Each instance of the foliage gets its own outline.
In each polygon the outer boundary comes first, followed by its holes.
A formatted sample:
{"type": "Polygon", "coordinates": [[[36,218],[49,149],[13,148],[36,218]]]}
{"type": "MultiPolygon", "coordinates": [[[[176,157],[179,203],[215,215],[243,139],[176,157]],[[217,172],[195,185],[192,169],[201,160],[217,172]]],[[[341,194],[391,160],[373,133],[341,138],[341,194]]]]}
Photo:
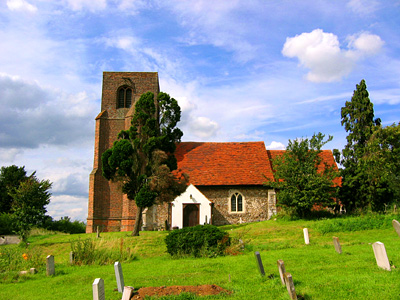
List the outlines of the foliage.
{"type": "Polygon", "coordinates": [[[6,167],[1,167],[0,172],[0,212],[7,213],[11,212],[12,204],[13,199],[10,194],[12,192],[19,187],[20,183],[27,178],[26,173],[24,167],[18,167],[13,165],[6,167]]]}
{"type": "Polygon", "coordinates": [[[316,206],[328,207],[335,205],[335,201],[337,190],[333,180],[339,176],[335,165],[329,165],[321,158],[322,146],[332,140],[331,136],[324,142],[324,134],[318,133],[310,139],[297,139],[293,141],[289,140],[288,146],[284,154],[273,159],[275,181],[269,181],[266,184],[278,190],[277,200],[279,205],[283,207],[287,210],[292,210],[297,215],[301,217],[306,217],[310,215],[312,209],[316,206]]]}
{"type": "Polygon", "coordinates": [[[12,214],[6,213],[0,213],[0,234],[4,235],[8,235],[13,233],[14,227],[14,222],[12,214]]]}
{"type": "Polygon", "coordinates": [[[109,180],[122,181],[122,192],[127,194],[128,199],[136,201],[138,207],[133,235],[139,235],[139,229],[141,224],[142,212],[144,208],[149,207],[158,202],[171,201],[186,189],[186,179],[182,176],[178,178],[171,172],[177,168],[177,163],[174,154],[177,142],[180,142],[183,132],[176,126],[180,119],[181,113],[180,108],[176,100],[165,93],[160,93],[155,101],[153,93],[147,92],[141,96],[135,105],[135,112],[132,118],[131,127],[127,130],[120,132],[118,140],[114,142],[113,147],[105,151],[102,156],[102,168],[103,176],[109,180]]]}
{"type": "Polygon", "coordinates": [[[84,222],[76,220],[72,222],[70,217],[67,216],[63,217],[62,216],[60,220],[54,220],[50,217],[46,215],[46,218],[42,225],[42,227],[49,230],[67,233],[73,234],[84,233],[86,232],[86,225],[84,222]]]}
{"type": "Polygon", "coordinates": [[[399,204],[400,196],[400,123],[384,127],[378,126],[367,142],[364,156],[360,160],[360,165],[365,171],[369,184],[369,189],[368,200],[372,205],[375,210],[383,211],[386,206],[395,203],[399,204]]]}
{"type": "Polygon", "coordinates": [[[46,210],[45,206],[49,204],[51,195],[49,191],[52,185],[49,180],[39,180],[33,174],[25,180],[21,182],[19,187],[10,194],[13,199],[12,212],[16,227],[15,232],[21,237],[23,241],[26,241],[30,230],[33,226],[42,222],[45,216],[46,210]]]}
{"type": "Polygon", "coordinates": [[[230,241],[228,233],[217,227],[212,225],[199,225],[192,227],[187,227],[177,230],[171,231],[165,239],[165,242],[167,246],[167,251],[171,256],[192,255],[195,257],[204,256],[213,256],[222,255],[226,247],[229,246],[230,241]]]}
{"type": "MultiPolygon", "coordinates": [[[[374,111],[372,102],[370,100],[365,81],[363,79],[356,87],[352,97],[351,101],[346,101],[345,106],[341,108],[342,125],[348,133],[347,139],[347,143],[342,151],[341,155],[336,150],[336,160],[345,168],[341,170],[342,184],[340,191],[340,199],[348,212],[358,209],[364,209],[370,204],[371,200],[369,196],[370,192],[370,183],[364,168],[359,164],[360,160],[365,154],[367,143],[374,131],[376,127],[380,125],[380,119],[374,120],[374,111]]],[[[375,210],[379,210],[382,205],[374,205],[375,210]]],[[[375,204],[379,203],[383,199],[379,198],[375,200],[375,204]]]]}
{"type": "Polygon", "coordinates": [[[0,247],[0,273],[15,271],[29,270],[30,268],[34,268],[39,269],[43,268],[45,264],[45,259],[44,255],[41,250],[37,247],[22,247],[15,245],[8,245],[0,247]]]}

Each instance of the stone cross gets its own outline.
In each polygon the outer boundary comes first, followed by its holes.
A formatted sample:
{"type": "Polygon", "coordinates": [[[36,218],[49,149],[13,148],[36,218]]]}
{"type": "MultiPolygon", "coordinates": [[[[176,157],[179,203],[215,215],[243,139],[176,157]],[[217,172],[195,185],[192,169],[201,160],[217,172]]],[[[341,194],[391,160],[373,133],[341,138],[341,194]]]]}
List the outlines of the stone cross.
{"type": "Polygon", "coordinates": [[[342,251],[341,246],[339,240],[339,238],[337,237],[333,237],[333,242],[335,249],[337,253],[342,254],[342,251]]]}
{"type": "Polygon", "coordinates": [[[308,246],[309,242],[309,236],[308,229],[306,228],[303,229],[305,244],[307,244],[308,246]]]}
{"type": "Polygon", "coordinates": [[[55,265],[54,256],[52,255],[48,255],[46,259],[46,275],[49,276],[55,275],[55,265]]]}
{"type": "Polygon", "coordinates": [[[280,278],[283,286],[284,284],[285,286],[285,277],[284,275],[286,272],[283,260],[278,260],[277,263],[280,276],[280,278]]]}
{"type": "Polygon", "coordinates": [[[286,273],[284,274],[286,286],[291,300],[297,300],[297,296],[295,290],[293,279],[291,274],[290,273],[286,273]]]}
{"type": "Polygon", "coordinates": [[[397,234],[400,236],[400,224],[397,220],[394,220],[393,219],[392,224],[397,234]]]}
{"type": "Polygon", "coordinates": [[[255,253],[255,254],[257,265],[261,275],[264,276],[265,276],[265,272],[263,266],[260,254],[257,250],[255,253]]]}
{"type": "Polygon", "coordinates": [[[125,286],[124,289],[122,297],[122,300],[130,300],[133,294],[134,290],[134,288],[129,286],[125,286]]]}
{"type": "Polygon", "coordinates": [[[104,280],[100,278],[96,278],[94,281],[92,286],[93,290],[93,300],[105,300],[104,282],[104,280]]]}
{"type": "Polygon", "coordinates": [[[122,267],[120,263],[119,262],[115,262],[114,267],[117,284],[118,292],[123,293],[124,289],[124,280],[123,276],[122,267]]]}
{"type": "Polygon", "coordinates": [[[378,267],[379,267],[388,271],[391,271],[391,269],[390,265],[386,251],[384,244],[378,241],[372,245],[374,253],[378,267]]]}

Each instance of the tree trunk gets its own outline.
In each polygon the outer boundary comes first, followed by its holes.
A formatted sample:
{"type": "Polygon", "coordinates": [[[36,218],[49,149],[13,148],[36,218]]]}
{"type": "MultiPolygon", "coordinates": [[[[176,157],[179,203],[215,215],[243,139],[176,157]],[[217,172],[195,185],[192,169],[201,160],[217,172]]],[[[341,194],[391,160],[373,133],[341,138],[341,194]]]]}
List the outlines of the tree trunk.
{"type": "Polygon", "coordinates": [[[135,222],[133,231],[131,235],[132,236],[139,236],[139,234],[142,222],[142,216],[143,208],[141,207],[137,207],[136,219],[135,222]]]}

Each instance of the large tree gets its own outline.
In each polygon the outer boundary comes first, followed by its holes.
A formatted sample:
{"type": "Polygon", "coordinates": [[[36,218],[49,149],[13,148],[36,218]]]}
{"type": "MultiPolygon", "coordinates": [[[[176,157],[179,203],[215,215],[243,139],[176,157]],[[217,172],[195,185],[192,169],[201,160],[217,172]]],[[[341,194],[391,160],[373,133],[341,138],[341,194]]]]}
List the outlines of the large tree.
{"type": "Polygon", "coordinates": [[[321,157],[322,147],[332,139],[331,135],[325,142],[323,133],[313,134],[312,139],[297,139],[293,141],[289,140],[288,145],[284,154],[273,159],[273,164],[275,181],[266,183],[278,190],[277,200],[279,205],[288,209],[293,209],[298,216],[307,218],[314,206],[331,207],[335,205],[337,187],[333,180],[339,176],[336,165],[329,165],[321,157]]]}
{"type": "Polygon", "coordinates": [[[356,85],[356,89],[353,94],[351,101],[346,101],[345,106],[341,108],[342,125],[348,133],[347,139],[347,143],[342,151],[341,155],[336,151],[336,160],[344,167],[341,171],[342,180],[342,184],[339,197],[345,206],[347,211],[352,211],[356,209],[365,209],[369,204],[369,190],[370,184],[367,176],[360,164],[360,159],[364,156],[367,143],[376,127],[380,125],[380,119],[374,119],[374,113],[373,104],[370,100],[365,81],[361,80],[360,84],[356,85]]]}
{"type": "Polygon", "coordinates": [[[127,130],[121,132],[111,148],[105,151],[102,156],[102,164],[103,176],[109,180],[122,181],[122,190],[131,201],[135,201],[137,208],[135,224],[132,236],[139,235],[142,219],[143,208],[150,207],[157,202],[171,201],[186,189],[186,180],[184,176],[178,177],[171,172],[177,169],[177,162],[174,154],[177,142],[180,142],[183,132],[175,126],[180,121],[181,113],[180,108],[176,100],[165,93],[160,93],[155,100],[154,93],[148,92],[141,96],[135,105],[135,112],[132,118],[131,127],[127,130]]]}
{"type": "Polygon", "coordinates": [[[13,199],[10,194],[16,189],[18,188],[21,182],[27,179],[26,171],[25,171],[24,167],[20,167],[13,165],[5,167],[5,166],[1,167],[0,172],[0,213],[8,213],[11,211],[13,199]]]}

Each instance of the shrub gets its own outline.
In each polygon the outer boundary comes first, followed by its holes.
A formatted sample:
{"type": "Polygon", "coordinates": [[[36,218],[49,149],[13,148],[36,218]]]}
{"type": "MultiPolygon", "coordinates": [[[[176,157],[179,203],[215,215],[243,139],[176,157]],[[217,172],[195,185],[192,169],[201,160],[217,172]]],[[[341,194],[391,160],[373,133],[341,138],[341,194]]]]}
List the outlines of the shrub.
{"type": "Polygon", "coordinates": [[[223,254],[225,249],[230,243],[229,234],[213,225],[199,225],[194,227],[188,227],[170,232],[165,239],[165,242],[167,246],[167,251],[171,256],[192,255],[196,257],[205,256],[211,257],[223,254]]]}
{"type": "Polygon", "coordinates": [[[77,220],[72,222],[70,218],[71,217],[65,216],[67,217],[61,217],[61,219],[56,221],[55,221],[50,218],[47,219],[43,224],[44,228],[49,230],[67,233],[74,234],[81,233],[85,233],[86,231],[86,226],[84,222],[78,221],[77,220]]]}
{"type": "Polygon", "coordinates": [[[5,213],[1,213],[0,216],[0,234],[3,235],[7,235],[15,233],[13,231],[14,227],[15,229],[14,222],[14,221],[11,214],[5,213]]]}

